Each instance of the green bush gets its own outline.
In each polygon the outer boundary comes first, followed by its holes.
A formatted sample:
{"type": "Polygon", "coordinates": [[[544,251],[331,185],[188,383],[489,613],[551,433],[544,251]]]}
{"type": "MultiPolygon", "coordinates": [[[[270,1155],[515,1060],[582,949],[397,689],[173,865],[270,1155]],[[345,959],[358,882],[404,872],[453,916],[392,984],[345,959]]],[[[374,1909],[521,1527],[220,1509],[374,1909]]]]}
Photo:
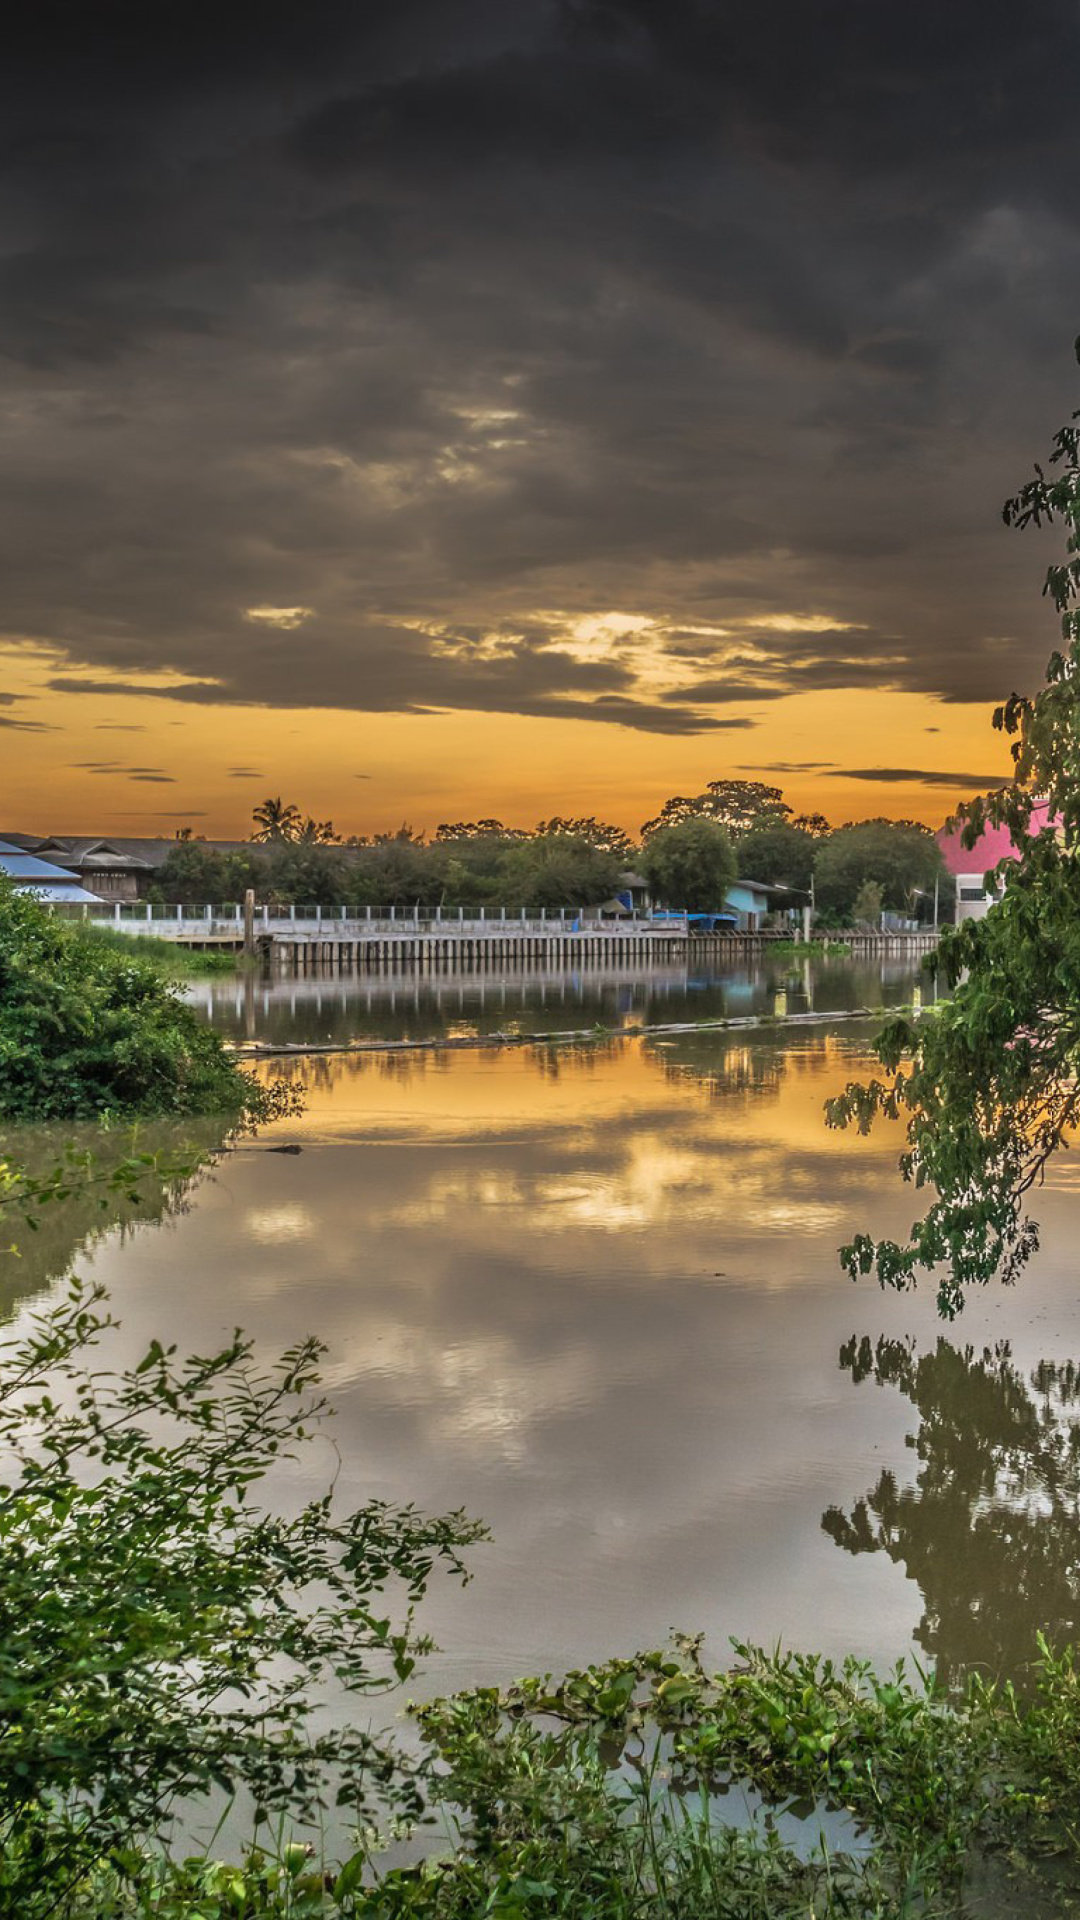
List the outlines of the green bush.
{"type": "Polygon", "coordinates": [[[153,962],[104,940],[90,940],[55,919],[33,899],[0,882],[0,1117],[24,1120],[89,1119],[110,1116],[224,1114],[240,1119],[270,1118],[284,1103],[236,1066],[219,1039],[183,1001],[178,990],[153,962]]]}
{"type": "Polygon", "coordinates": [[[162,1870],[177,1804],[245,1791],[264,1820],[312,1822],[331,1800],[355,1814],[420,1809],[414,1766],[363,1724],[368,1696],[407,1678],[424,1643],[413,1630],[413,1612],[436,1563],[462,1571],[458,1550],[480,1532],[459,1514],[432,1520],[373,1500],[353,1514],[338,1514],[327,1491],[284,1519],[259,1502],[258,1487],[269,1468],[307,1438],[323,1407],[312,1395],[321,1348],[306,1339],[271,1369],[258,1368],[239,1334],[219,1353],[181,1358],[155,1340],[135,1367],[113,1372],[91,1353],[112,1326],[100,1293],[76,1284],[0,1353],[0,1443],[6,1463],[0,1513],[0,1912],[25,1916],[90,1916],[147,1910],[143,1895],[162,1870]],[[350,1699],[344,1724],[327,1725],[319,1710],[329,1687],[350,1699]],[[395,1623],[387,1587],[402,1603],[395,1623]]]}

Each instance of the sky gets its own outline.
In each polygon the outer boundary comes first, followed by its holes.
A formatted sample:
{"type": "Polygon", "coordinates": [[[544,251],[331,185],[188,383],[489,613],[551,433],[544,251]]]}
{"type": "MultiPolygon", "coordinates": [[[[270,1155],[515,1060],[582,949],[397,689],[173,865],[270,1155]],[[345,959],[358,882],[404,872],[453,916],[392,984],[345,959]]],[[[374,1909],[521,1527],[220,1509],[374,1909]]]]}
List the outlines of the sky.
{"type": "Polygon", "coordinates": [[[989,724],[996,701],[1037,685],[1057,631],[1039,589],[1055,535],[1007,532],[999,511],[1080,398],[1080,208],[1074,86],[1080,55],[1078,0],[910,0],[900,9],[853,0],[777,0],[767,9],[691,0],[274,0],[259,8],[44,4],[8,23],[0,93],[0,825],[24,831],[241,834],[268,792],[354,833],[494,814],[512,823],[587,812],[634,829],[668,797],[722,778],[765,779],[835,821],[884,814],[940,822],[958,799],[1008,772],[1008,746],[989,724]]]}

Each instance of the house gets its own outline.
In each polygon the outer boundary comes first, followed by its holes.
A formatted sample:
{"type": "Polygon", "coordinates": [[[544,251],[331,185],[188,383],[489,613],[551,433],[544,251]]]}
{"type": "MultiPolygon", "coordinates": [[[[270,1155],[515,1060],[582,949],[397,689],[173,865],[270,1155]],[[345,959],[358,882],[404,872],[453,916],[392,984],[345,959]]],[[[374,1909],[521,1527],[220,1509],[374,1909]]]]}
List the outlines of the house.
{"type": "MultiPolygon", "coordinates": [[[[760,929],[767,913],[787,910],[796,915],[807,897],[787,887],[741,878],[726,890],[723,901],[712,914],[696,917],[723,920],[739,931],[752,932],[760,929]]],[[[627,872],[620,877],[620,889],[614,899],[603,903],[601,912],[614,914],[650,912],[652,904],[647,882],[639,875],[627,872]]]]}
{"type": "Polygon", "coordinates": [[[770,909],[771,898],[778,890],[752,880],[741,878],[726,890],[723,903],[726,910],[737,917],[738,930],[748,932],[758,931],[770,909]]]}
{"type": "MultiPolygon", "coordinates": [[[[988,826],[982,832],[974,848],[966,848],[962,842],[962,829],[946,824],[936,836],[946,867],[954,882],[956,922],[982,917],[1002,898],[1004,887],[1000,880],[993,889],[986,886],[986,875],[1004,860],[1016,860],[1021,852],[1007,828],[988,826]]],[[[1033,811],[1030,830],[1033,836],[1043,830],[1049,822],[1048,802],[1039,802],[1033,811]]]]}
{"type": "MultiPolygon", "coordinates": [[[[175,838],[53,835],[44,837],[11,831],[0,836],[19,850],[66,866],[93,897],[110,902],[129,902],[146,897],[155,882],[156,874],[179,843],[175,838]]],[[[247,842],[223,841],[205,843],[218,851],[251,850],[247,842]]]]}
{"type": "Polygon", "coordinates": [[[77,874],[27,852],[11,842],[0,840],[0,871],[11,883],[16,891],[32,893],[46,904],[68,904],[99,905],[99,898],[80,885],[77,874]]]}

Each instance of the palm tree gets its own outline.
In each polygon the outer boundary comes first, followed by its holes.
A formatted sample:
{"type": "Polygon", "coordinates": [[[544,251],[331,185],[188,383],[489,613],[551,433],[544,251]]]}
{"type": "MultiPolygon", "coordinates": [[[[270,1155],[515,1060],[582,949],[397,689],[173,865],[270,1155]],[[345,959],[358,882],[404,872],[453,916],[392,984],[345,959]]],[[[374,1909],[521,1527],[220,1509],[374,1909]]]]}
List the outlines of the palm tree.
{"type": "Polygon", "coordinates": [[[314,845],[326,845],[340,843],[340,835],[336,832],[332,820],[317,822],[313,817],[307,816],[295,837],[305,844],[314,845]]]}
{"type": "Polygon", "coordinates": [[[299,808],[292,803],[284,804],[280,796],[266,799],[252,811],[257,830],[252,837],[258,842],[283,841],[296,842],[304,828],[299,808]]]}

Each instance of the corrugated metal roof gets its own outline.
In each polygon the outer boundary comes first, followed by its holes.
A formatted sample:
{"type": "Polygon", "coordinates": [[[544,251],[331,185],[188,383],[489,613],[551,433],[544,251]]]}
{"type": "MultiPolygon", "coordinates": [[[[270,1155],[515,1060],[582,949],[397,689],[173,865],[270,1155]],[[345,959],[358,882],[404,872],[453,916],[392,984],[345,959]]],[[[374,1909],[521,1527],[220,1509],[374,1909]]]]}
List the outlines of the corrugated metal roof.
{"type": "Polygon", "coordinates": [[[50,884],[16,883],[13,891],[31,894],[45,904],[61,903],[94,905],[100,907],[102,903],[100,896],[90,893],[76,882],[61,881],[59,885],[50,884]]]}
{"type": "Polygon", "coordinates": [[[16,850],[6,851],[0,842],[0,870],[13,880],[19,882],[36,881],[49,886],[65,882],[77,883],[77,875],[56,864],[16,850]]]}

